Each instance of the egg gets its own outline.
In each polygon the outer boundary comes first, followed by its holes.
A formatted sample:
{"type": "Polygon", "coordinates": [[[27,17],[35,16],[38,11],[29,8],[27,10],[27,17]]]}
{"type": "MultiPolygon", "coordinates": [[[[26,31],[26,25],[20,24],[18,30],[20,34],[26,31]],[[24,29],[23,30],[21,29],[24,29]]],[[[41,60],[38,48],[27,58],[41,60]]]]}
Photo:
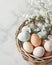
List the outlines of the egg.
{"type": "Polygon", "coordinates": [[[31,42],[33,46],[37,47],[37,46],[41,45],[41,40],[37,34],[32,34],[31,38],[31,42]]]}
{"type": "Polygon", "coordinates": [[[24,42],[23,45],[24,50],[29,53],[32,53],[33,51],[33,47],[31,43],[29,42],[24,42]]]}
{"type": "Polygon", "coordinates": [[[52,52],[52,41],[49,40],[45,42],[44,46],[45,50],[50,52],[51,50],[52,52]]]}
{"type": "Polygon", "coordinates": [[[28,32],[22,32],[18,34],[18,39],[23,42],[30,40],[30,33],[28,32]]]}
{"type": "Polygon", "coordinates": [[[23,32],[27,31],[27,32],[31,33],[31,28],[27,26],[24,26],[22,29],[23,32]]]}
{"type": "Polygon", "coordinates": [[[44,55],[45,57],[50,56],[52,55],[52,52],[46,52],[46,50],[44,55]]]}
{"type": "Polygon", "coordinates": [[[41,31],[36,34],[40,36],[39,37],[43,39],[47,38],[47,31],[41,31]]]}
{"type": "Polygon", "coordinates": [[[34,48],[33,53],[34,56],[38,57],[42,57],[44,55],[45,51],[43,47],[39,46],[39,47],[34,48]]]}

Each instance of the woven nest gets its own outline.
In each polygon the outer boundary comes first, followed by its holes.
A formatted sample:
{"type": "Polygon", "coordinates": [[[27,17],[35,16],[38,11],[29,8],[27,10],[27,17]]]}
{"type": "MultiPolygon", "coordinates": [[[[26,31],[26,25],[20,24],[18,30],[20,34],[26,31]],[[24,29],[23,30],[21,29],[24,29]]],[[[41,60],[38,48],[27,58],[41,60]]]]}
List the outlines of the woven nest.
{"type": "MultiPolygon", "coordinates": [[[[34,23],[40,21],[46,21],[44,20],[46,19],[41,16],[39,16],[38,20],[36,20],[36,16],[32,18],[31,17],[29,22],[29,20],[25,20],[19,27],[16,32],[16,44],[19,51],[22,55],[25,60],[31,62],[35,65],[45,65],[51,62],[52,62],[52,56],[44,57],[40,58],[36,57],[31,54],[27,53],[23,48],[21,43],[23,42],[19,41],[18,37],[17,37],[19,33],[20,33],[22,28],[30,23],[34,23]]],[[[50,20],[49,19],[49,21],[50,21],[50,20]]]]}

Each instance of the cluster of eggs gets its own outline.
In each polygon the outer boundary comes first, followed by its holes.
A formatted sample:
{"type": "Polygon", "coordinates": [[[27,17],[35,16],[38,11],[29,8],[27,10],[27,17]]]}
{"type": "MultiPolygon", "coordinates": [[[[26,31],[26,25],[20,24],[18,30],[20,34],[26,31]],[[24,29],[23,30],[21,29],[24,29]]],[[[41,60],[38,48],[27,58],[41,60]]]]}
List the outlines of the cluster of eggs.
{"type": "Polygon", "coordinates": [[[49,34],[49,31],[52,30],[49,27],[50,27],[47,22],[47,25],[45,24],[45,26],[47,26],[47,27],[44,28],[44,26],[41,23],[38,24],[38,27],[33,24],[30,24],[30,26],[29,25],[28,26],[25,26],[22,28],[22,31],[19,33],[18,38],[19,40],[23,42],[23,47],[26,52],[33,54],[34,56],[36,56],[36,57],[43,57],[44,56],[44,57],[51,56],[52,55],[52,34],[49,34]],[[49,28],[48,30],[45,30],[45,28],[47,28],[47,27],[49,28]],[[34,32],[32,33],[32,29],[34,32]],[[41,26],[43,26],[43,28],[41,26]],[[47,37],[47,39],[45,39],[47,37]],[[42,30],[40,31],[40,30],[42,30]],[[37,33],[37,32],[39,32],[37,33]],[[49,27],[48,26],[49,26],[49,27]]]}

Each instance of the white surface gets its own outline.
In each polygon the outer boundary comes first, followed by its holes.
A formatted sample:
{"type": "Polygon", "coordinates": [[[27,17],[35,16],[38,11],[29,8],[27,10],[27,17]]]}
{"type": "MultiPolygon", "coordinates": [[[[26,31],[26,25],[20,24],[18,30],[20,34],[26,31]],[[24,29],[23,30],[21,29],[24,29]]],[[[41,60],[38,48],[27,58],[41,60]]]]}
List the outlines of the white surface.
{"type": "MultiPolygon", "coordinates": [[[[26,0],[0,0],[0,65],[30,65],[32,64],[28,63],[25,61],[23,59],[17,50],[15,39],[15,32],[20,22],[18,22],[18,18],[21,14],[19,13],[23,12],[21,13],[28,12],[29,8],[29,5],[28,7],[25,1],[26,0]],[[15,14],[15,13],[18,15],[17,17],[15,14]]],[[[50,64],[51,65],[52,65],[52,63],[50,64]]]]}

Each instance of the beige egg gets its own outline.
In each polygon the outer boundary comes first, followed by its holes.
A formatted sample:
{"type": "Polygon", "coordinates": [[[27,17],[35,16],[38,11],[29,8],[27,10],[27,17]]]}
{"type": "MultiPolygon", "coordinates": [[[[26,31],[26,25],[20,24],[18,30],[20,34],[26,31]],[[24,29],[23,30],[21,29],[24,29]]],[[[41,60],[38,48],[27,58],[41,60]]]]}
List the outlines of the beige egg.
{"type": "Polygon", "coordinates": [[[52,50],[52,41],[49,40],[45,42],[44,46],[45,50],[51,52],[52,50]]]}
{"type": "Polygon", "coordinates": [[[24,50],[29,53],[32,53],[33,51],[33,47],[31,43],[29,42],[24,42],[23,45],[24,50]]]}
{"type": "Polygon", "coordinates": [[[33,55],[37,57],[42,57],[44,55],[45,51],[43,47],[39,46],[40,47],[36,47],[33,51],[33,55]]]}
{"type": "Polygon", "coordinates": [[[41,45],[41,40],[37,34],[32,34],[31,38],[31,42],[33,46],[37,47],[37,46],[41,45]]]}

